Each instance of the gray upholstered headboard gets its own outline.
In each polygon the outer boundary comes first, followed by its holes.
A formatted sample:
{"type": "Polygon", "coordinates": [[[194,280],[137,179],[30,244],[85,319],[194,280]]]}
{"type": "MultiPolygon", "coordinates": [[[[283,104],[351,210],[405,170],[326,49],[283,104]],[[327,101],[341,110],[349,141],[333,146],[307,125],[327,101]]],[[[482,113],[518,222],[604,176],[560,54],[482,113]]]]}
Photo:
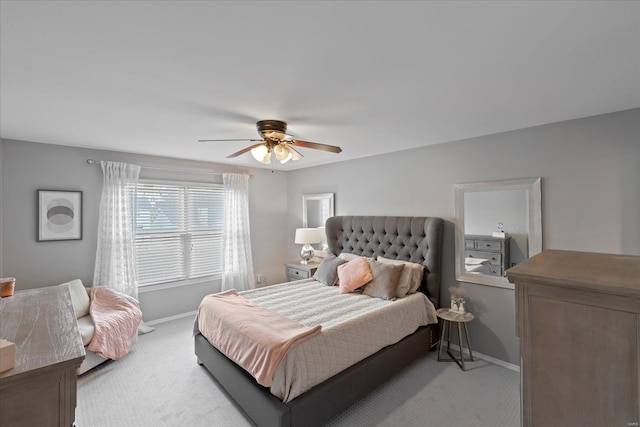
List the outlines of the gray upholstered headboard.
{"type": "Polygon", "coordinates": [[[386,258],[401,260],[419,263],[425,266],[425,273],[420,290],[428,296],[437,308],[439,305],[439,299],[441,279],[442,249],[442,241],[444,226],[443,219],[435,217],[362,216],[361,216],[336,216],[328,219],[326,223],[326,234],[330,251],[336,255],[345,252],[363,256],[372,257],[382,256],[386,258]]]}

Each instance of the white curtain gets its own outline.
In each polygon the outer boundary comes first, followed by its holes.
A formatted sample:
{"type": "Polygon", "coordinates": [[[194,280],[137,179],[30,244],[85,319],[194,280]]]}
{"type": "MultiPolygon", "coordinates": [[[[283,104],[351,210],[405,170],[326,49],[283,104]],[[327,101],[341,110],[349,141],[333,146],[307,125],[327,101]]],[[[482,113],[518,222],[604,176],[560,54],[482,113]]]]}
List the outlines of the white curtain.
{"type": "Polygon", "coordinates": [[[255,288],[255,280],[253,270],[250,236],[249,209],[249,175],[223,173],[224,191],[224,224],[223,247],[223,267],[222,290],[235,289],[240,291],[255,288]]]}
{"type": "Polygon", "coordinates": [[[141,167],[137,165],[106,161],[100,161],[103,173],[103,187],[100,205],[98,231],[98,239],[93,281],[93,286],[105,286],[138,299],[138,294],[136,272],[134,223],[135,201],[135,190],[141,167]]]}

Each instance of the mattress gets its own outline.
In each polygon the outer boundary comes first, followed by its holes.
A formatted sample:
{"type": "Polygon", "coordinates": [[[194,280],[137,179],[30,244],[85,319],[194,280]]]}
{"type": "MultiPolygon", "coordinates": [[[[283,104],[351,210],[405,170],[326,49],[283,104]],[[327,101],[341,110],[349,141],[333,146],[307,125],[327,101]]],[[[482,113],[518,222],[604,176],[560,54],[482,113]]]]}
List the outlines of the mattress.
{"type": "Polygon", "coordinates": [[[306,326],[322,325],[322,332],[302,342],[290,350],[276,369],[270,391],[285,403],[363,359],[415,332],[419,327],[437,322],[436,309],[424,294],[416,293],[394,301],[388,301],[355,293],[339,294],[339,287],[330,287],[311,279],[290,282],[242,292],[240,294],[265,309],[277,312],[296,320],[306,326]]]}

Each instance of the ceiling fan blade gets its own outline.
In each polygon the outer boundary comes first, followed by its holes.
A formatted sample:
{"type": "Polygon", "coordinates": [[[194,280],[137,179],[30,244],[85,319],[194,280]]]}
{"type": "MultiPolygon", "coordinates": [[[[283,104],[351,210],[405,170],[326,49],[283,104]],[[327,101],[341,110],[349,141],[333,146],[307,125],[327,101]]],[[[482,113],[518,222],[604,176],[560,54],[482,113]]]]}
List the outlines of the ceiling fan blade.
{"type": "Polygon", "coordinates": [[[296,150],[290,145],[286,146],[292,155],[291,159],[295,161],[300,159],[303,158],[303,155],[296,150]]]}
{"type": "Polygon", "coordinates": [[[252,145],[230,155],[226,156],[226,158],[233,158],[243,154],[259,146],[263,145],[264,142],[260,142],[260,143],[252,145]]]}
{"type": "Polygon", "coordinates": [[[242,141],[253,142],[262,141],[264,140],[256,139],[248,139],[244,138],[246,139],[201,139],[196,141],[199,142],[225,142],[242,141]]]}
{"type": "Polygon", "coordinates": [[[316,149],[335,153],[339,153],[343,150],[339,147],[325,144],[318,143],[299,140],[292,140],[292,145],[302,147],[316,149]]]}

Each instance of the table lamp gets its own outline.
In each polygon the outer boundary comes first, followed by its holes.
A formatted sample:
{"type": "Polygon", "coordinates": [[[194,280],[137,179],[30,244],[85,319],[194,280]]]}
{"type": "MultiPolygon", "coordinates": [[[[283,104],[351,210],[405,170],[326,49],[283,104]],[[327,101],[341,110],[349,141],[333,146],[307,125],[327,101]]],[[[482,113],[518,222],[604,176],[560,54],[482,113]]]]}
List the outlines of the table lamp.
{"type": "Polygon", "coordinates": [[[309,245],[312,244],[319,243],[322,239],[321,234],[317,228],[297,228],[295,235],[295,243],[304,245],[301,250],[300,254],[302,259],[300,264],[308,264],[309,260],[314,256],[314,249],[309,245]]]}

